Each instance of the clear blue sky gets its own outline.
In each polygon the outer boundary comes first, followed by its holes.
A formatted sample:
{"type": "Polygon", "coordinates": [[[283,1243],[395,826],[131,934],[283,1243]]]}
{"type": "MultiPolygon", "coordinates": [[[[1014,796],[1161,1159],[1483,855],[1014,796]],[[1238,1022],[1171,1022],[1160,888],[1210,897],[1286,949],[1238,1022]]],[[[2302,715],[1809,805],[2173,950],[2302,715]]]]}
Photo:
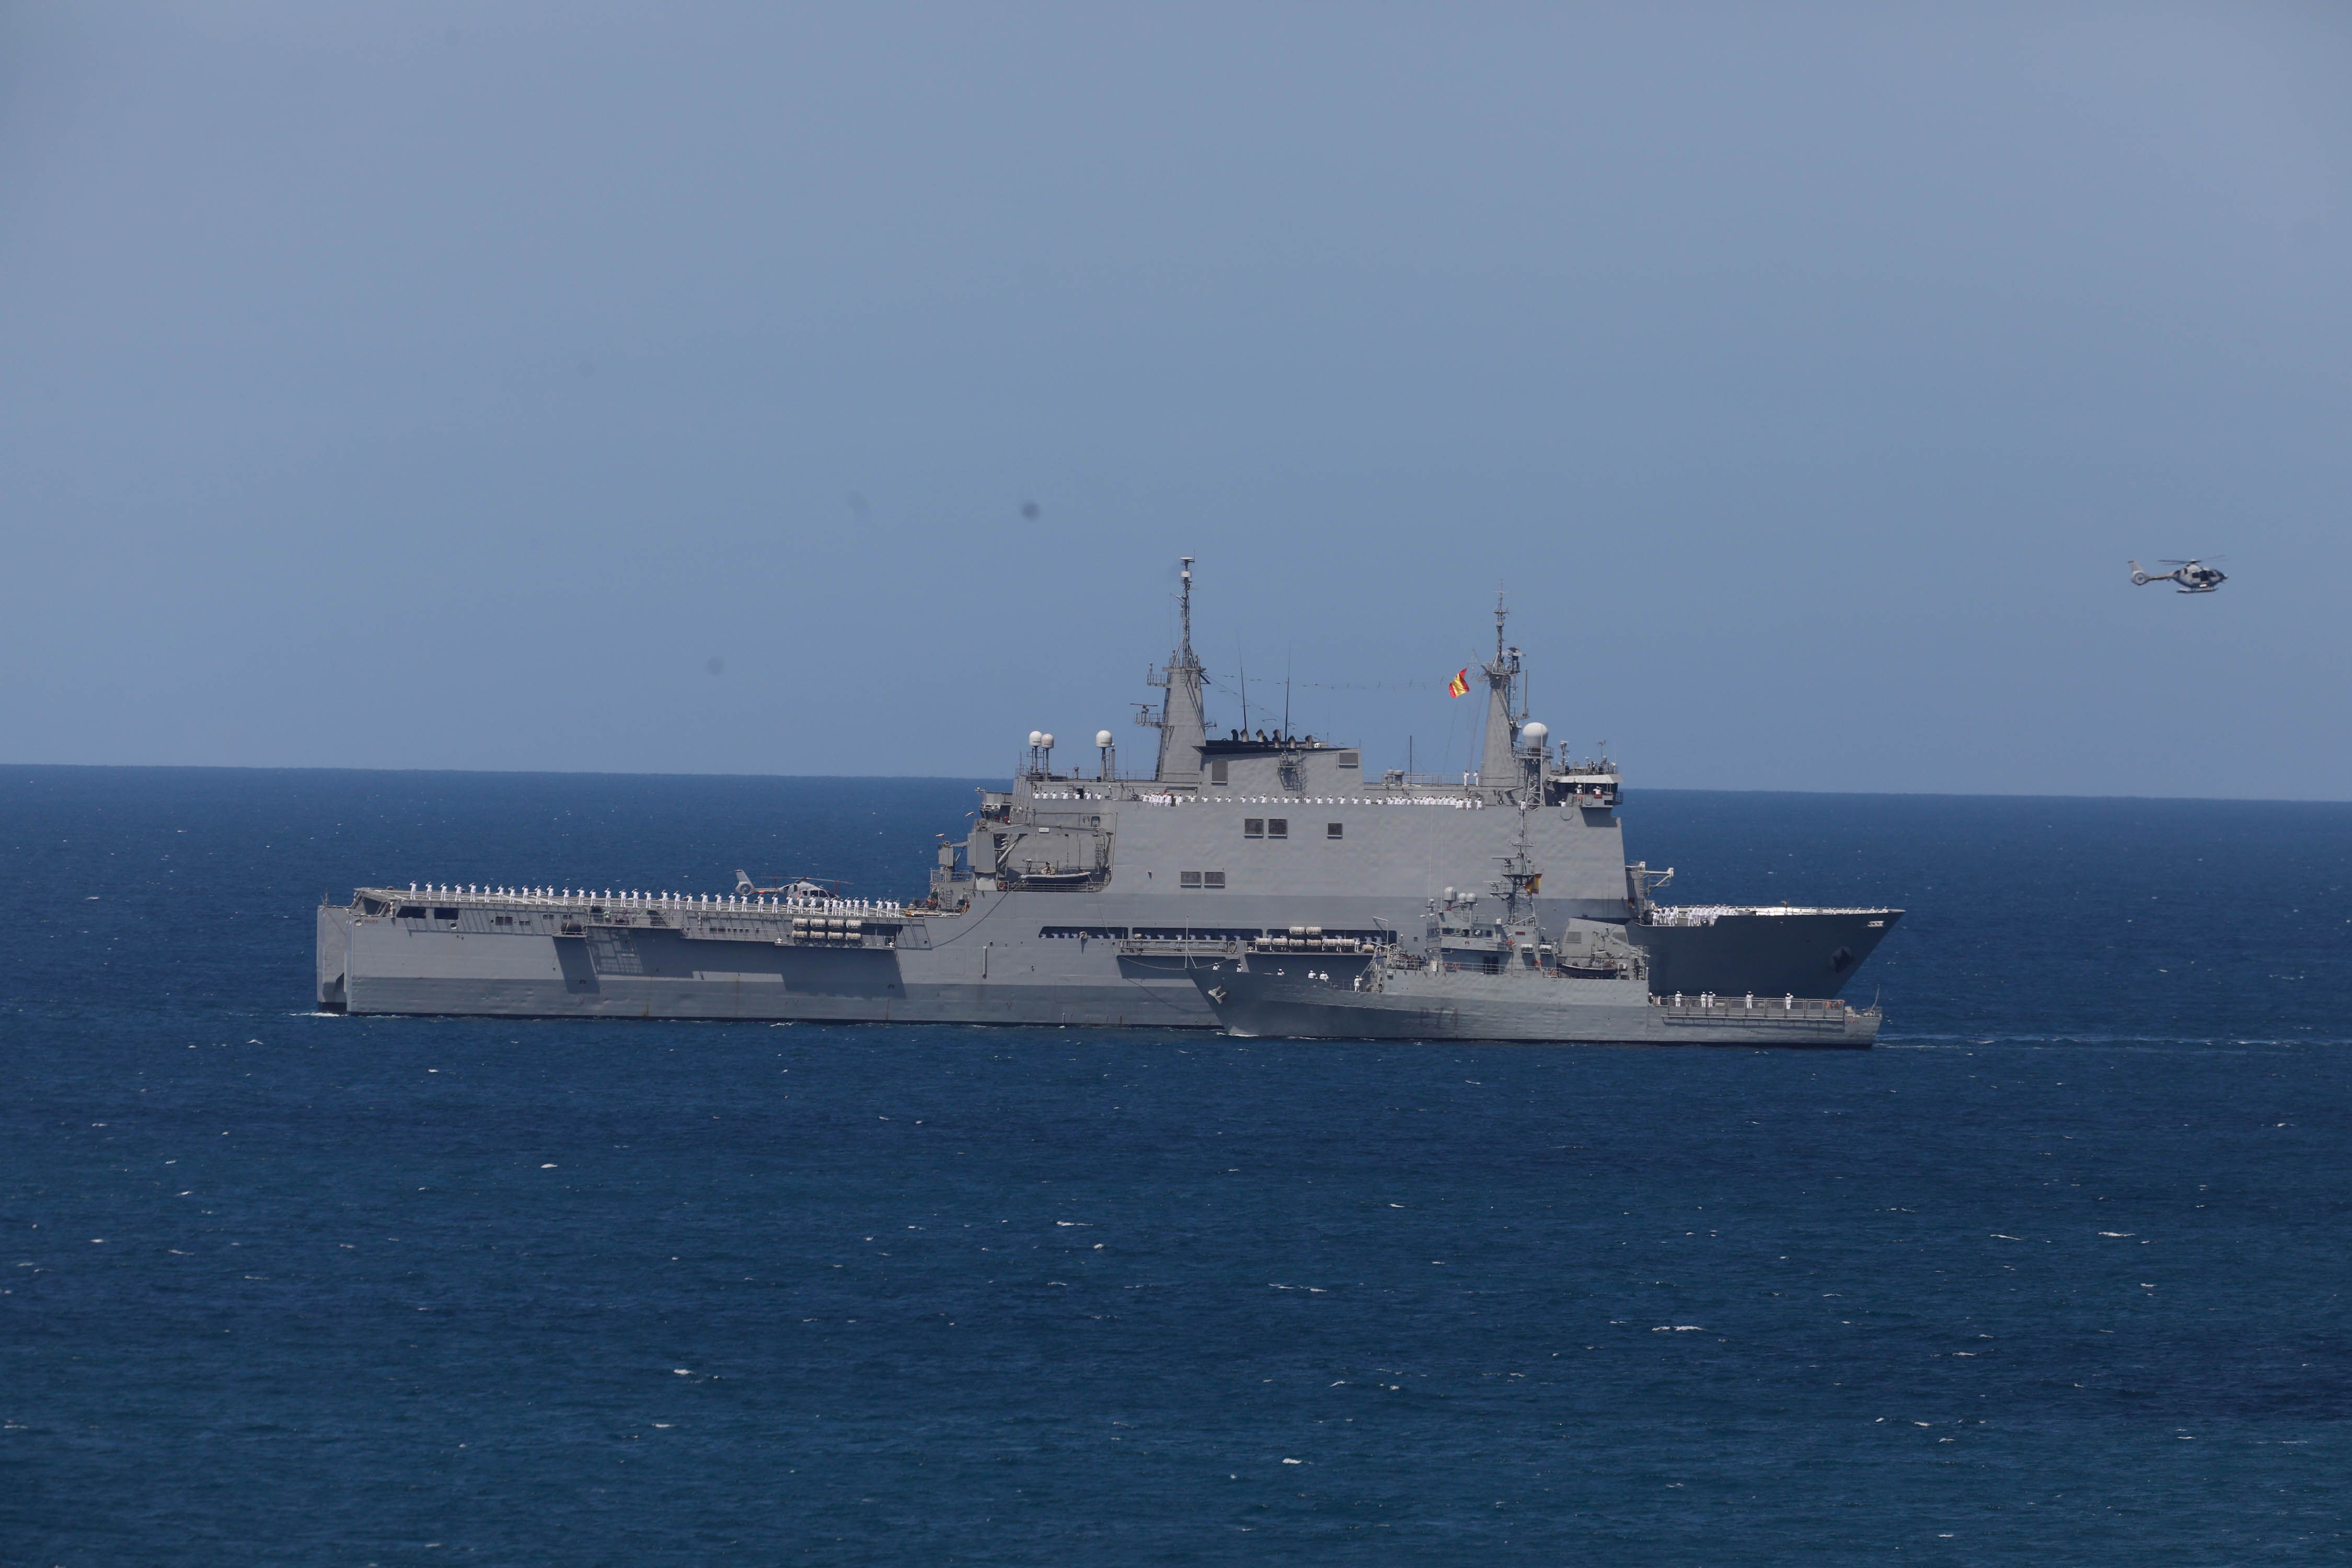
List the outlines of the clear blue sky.
{"type": "Polygon", "coordinates": [[[1075,6],[68,5],[0,9],[0,760],[854,773],[1000,773],[1030,728],[1150,746],[1126,716],[1171,639],[1174,556],[1200,557],[1199,648],[1227,689],[1244,658],[1261,703],[1291,670],[1294,725],[1443,766],[1471,739],[1441,682],[1486,641],[1500,581],[1556,735],[1608,739],[1636,784],[2352,798],[2352,6],[1075,6]],[[2230,585],[2204,599],[2127,586],[2126,558],[2227,553],[2230,585]]]}

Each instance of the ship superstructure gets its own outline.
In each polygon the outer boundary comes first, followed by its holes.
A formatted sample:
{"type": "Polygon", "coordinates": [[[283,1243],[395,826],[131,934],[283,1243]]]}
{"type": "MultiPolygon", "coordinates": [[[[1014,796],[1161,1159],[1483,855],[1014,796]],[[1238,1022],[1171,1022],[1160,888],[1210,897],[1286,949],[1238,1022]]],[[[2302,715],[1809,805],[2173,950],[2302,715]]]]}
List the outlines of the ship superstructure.
{"type": "Polygon", "coordinates": [[[1832,994],[1899,910],[1723,910],[1685,924],[1649,900],[1657,877],[1624,860],[1617,770],[1604,760],[1573,762],[1520,707],[1520,653],[1507,644],[1499,605],[1479,770],[1454,780],[1365,770],[1360,748],[1275,730],[1211,731],[1191,635],[1192,560],[1185,560],[1178,649],[1150,679],[1161,689],[1152,776],[1119,777],[1111,734],[1099,733],[1094,776],[1054,768],[1052,737],[1037,733],[1010,789],[984,791],[965,837],[940,845],[924,902],[898,906],[748,889],[719,896],[542,889],[444,892],[371,887],[319,911],[320,1003],[357,1012],[1214,1026],[1188,969],[1195,958],[1255,942],[1305,940],[1419,950],[1430,900],[1475,900],[1510,856],[1540,868],[1524,889],[1534,918],[1551,930],[1605,924],[1648,951],[1652,972],[1691,967],[1676,945],[1712,944],[1708,975],[1665,974],[1673,989],[1832,994]],[[1776,940],[1759,944],[1739,933],[1760,922],[1776,940]]]}

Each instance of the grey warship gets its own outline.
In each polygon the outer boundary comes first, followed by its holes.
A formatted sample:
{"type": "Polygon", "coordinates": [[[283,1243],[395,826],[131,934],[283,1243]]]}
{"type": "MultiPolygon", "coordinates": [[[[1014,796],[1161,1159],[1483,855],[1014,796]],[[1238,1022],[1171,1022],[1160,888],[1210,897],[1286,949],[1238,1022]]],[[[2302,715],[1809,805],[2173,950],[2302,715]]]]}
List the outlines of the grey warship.
{"type": "Polygon", "coordinates": [[[1205,673],[1191,645],[1192,561],[1183,562],[1177,649],[1146,678],[1161,696],[1138,721],[1158,732],[1151,773],[1122,774],[1110,731],[1097,733],[1095,769],[1056,771],[1051,736],[1036,735],[1009,790],[984,790],[968,833],[937,847],[928,896],[918,904],[849,899],[808,883],[716,892],[414,883],[358,888],[349,904],[322,903],[317,916],[317,995],[320,1009],[361,1014],[1217,1026],[1191,972],[1199,961],[1307,927],[1365,945],[1417,948],[1428,901],[1447,888],[1480,886],[1498,859],[1522,848],[1546,867],[1529,911],[1548,930],[1601,923],[1643,951],[1652,991],[1834,996],[1902,913],[1897,909],[1664,908],[1650,897],[1666,875],[1624,860],[1618,770],[1605,760],[1572,760],[1525,710],[1520,650],[1507,645],[1499,605],[1479,770],[1456,780],[1366,769],[1358,747],[1277,731],[1210,733],[1203,705],[1205,673]]]}
{"type": "Polygon", "coordinates": [[[1875,1041],[1882,1018],[1877,1007],[1854,1008],[1835,998],[1654,994],[1645,955],[1615,923],[1577,921],[1555,933],[1536,923],[1528,893],[1540,876],[1523,851],[1511,857],[1493,890],[1503,900],[1499,912],[1481,913],[1477,893],[1454,894],[1431,900],[1419,950],[1329,936],[1313,928],[1249,941],[1237,952],[1202,959],[1192,970],[1195,984],[1225,1029],[1235,1036],[1348,1040],[1465,1041],[1557,1045],[1692,1045],[1866,1048],[1875,1041]]]}

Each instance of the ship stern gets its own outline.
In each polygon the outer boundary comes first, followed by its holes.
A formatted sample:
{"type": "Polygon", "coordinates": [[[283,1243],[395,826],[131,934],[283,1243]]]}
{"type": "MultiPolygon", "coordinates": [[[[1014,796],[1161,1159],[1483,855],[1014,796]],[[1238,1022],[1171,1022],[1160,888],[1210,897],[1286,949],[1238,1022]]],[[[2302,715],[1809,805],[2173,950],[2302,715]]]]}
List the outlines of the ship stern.
{"type": "Polygon", "coordinates": [[[316,945],[317,1004],[321,1012],[342,1013],[348,1010],[349,989],[348,979],[352,908],[322,903],[318,911],[316,945]]]}

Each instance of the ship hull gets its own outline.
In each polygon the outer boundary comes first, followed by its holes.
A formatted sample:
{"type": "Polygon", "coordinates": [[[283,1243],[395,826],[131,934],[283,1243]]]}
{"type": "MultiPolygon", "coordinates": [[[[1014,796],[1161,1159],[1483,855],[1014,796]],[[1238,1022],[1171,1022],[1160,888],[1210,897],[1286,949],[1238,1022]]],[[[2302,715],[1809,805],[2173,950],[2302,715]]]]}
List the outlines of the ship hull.
{"type": "Polygon", "coordinates": [[[1181,963],[1120,958],[1113,942],[1055,940],[1010,945],[977,941],[932,948],[802,946],[765,940],[714,941],[675,931],[593,932],[578,937],[531,931],[417,930],[412,922],[358,917],[350,907],[326,906],[319,910],[320,1005],[326,1010],[373,1015],[1058,1025],[1115,1026],[1215,1027],[1215,1021],[1181,963]]]}
{"type": "MultiPolygon", "coordinates": [[[[1217,1027],[1182,958],[1137,956],[1110,937],[984,940],[977,930],[935,946],[826,947],[690,937],[679,931],[595,932],[581,938],[541,931],[419,930],[415,922],[365,918],[345,905],[318,910],[319,1005],[358,1014],[791,1021],[917,1022],[1107,1026],[1217,1027]]],[[[1667,976],[1652,975],[1653,993],[1827,995],[1823,950],[1875,939],[1861,915],[1830,911],[1690,928],[1631,928],[1635,938],[1668,939],[1650,952],[1673,954],[1667,976]]]]}

